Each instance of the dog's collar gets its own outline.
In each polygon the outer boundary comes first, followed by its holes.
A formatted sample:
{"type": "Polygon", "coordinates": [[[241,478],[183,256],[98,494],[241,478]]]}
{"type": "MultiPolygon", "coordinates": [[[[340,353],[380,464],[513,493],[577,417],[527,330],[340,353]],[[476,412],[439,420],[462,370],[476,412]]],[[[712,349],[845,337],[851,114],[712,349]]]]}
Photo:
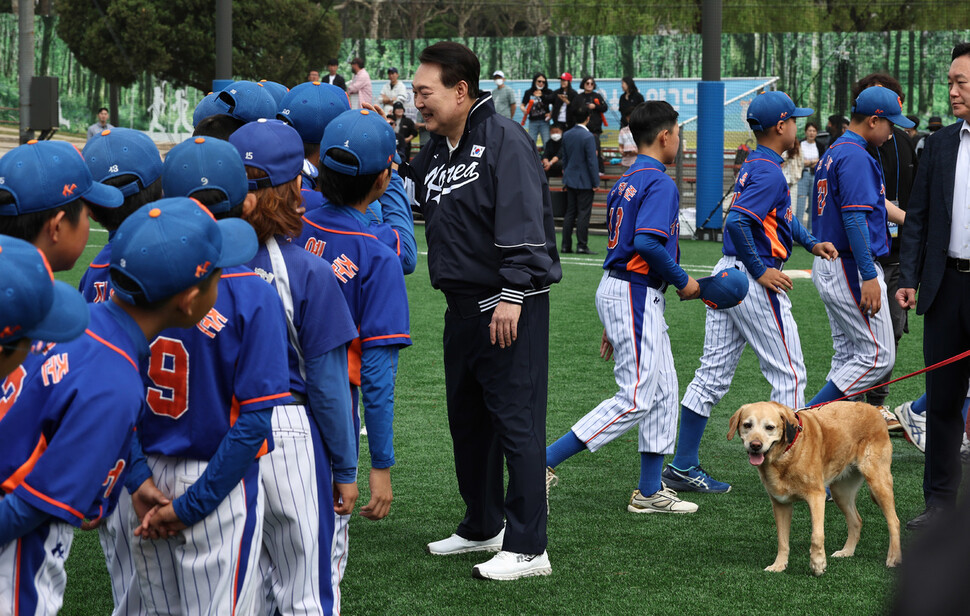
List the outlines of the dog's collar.
{"type": "Polygon", "coordinates": [[[794,444],[798,437],[801,433],[803,429],[802,421],[799,413],[796,410],[795,414],[799,424],[795,435],[789,443],[783,453],[786,453],[794,444]]]}

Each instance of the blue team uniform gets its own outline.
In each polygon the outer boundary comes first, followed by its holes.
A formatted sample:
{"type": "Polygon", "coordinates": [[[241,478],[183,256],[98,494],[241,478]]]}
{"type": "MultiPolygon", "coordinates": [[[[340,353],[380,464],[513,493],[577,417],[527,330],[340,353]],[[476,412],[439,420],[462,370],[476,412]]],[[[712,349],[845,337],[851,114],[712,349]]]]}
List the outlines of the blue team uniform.
{"type": "MultiPolygon", "coordinates": [[[[97,519],[109,515],[118,501],[129,465],[129,450],[135,427],[144,405],[144,387],[137,367],[148,357],[148,344],[136,323],[117,305],[110,303],[91,307],[91,320],[88,330],[76,340],[51,346],[43,355],[31,357],[4,381],[0,403],[0,485],[4,495],[14,495],[48,517],[25,536],[0,547],[0,587],[10,583],[11,594],[0,592],[0,612],[11,613],[7,601],[15,601],[21,614],[45,610],[56,613],[63,596],[63,562],[70,550],[72,530],[63,523],[78,527],[86,519],[97,519]],[[8,567],[16,555],[15,569],[8,567]]],[[[0,498],[0,510],[12,506],[15,498],[0,498]]]]}
{"type": "Polygon", "coordinates": [[[866,150],[866,140],[851,131],[847,131],[827,149],[817,166],[812,204],[812,229],[819,241],[831,241],[844,258],[852,250],[843,221],[843,212],[859,212],[864,214],[868,229],[868,241],[872,256],[879,257],[889,253],[889,236],[884,181],[880,165],[866,150]]]}
{"type": "MultiPolygon", "coordinates": [[[[750,217],[757,222],[758,232],[752,233],[753,253],[760,257],[766,266],[780,269],[790,256],[793,242],[792,213],[789,190],[781,169],[783,159],[773,150],[760,146],[751,152],[739,171],[735,186],[730,211],[750,217]]],[[[723,243],[723,254],[736,257],[740,254],[732,234],[726,234],[723,243]]],[[[757,279],[762,273],[751,272],[757,279]]]]}
{"type": "Polygon", "coordinates": [[[640,154],[634,163],[610,191],[607,199],[609,232],[608,253],[604,262],[604,269],[631,272],[645,276],[649,286],[658,288],[668,282],[657,271],[651,271],[651,267],[638,252],[635,245],[635,235],[647,234],[655,237],[662,242],[667,253],[674,262],[679,262],[679,194],[673,180],[666,174],[664,165],[651,157],[640,154]]]}

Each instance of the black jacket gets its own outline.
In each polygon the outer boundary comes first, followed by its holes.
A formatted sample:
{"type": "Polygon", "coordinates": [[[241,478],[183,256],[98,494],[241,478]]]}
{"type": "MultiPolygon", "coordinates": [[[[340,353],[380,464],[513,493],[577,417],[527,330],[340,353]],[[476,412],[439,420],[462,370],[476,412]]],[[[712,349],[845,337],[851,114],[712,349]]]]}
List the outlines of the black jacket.
{"type": "Polygon", "coordinates": [[[534,89],[530,88],[523,93],[521,104],[528,107],[530,100],[534,102],[529,112],[528,119],[531,121],[545,121],[545,116],[550,113],[555,97],[552,91],[548,88],[542,88],[540,96],[533,98],[534,89]]]}
{"type": "Polygon", "coordinates": [[[570,105],[578,93],[570,86],[564,89],[560,88],[553,92],[553,97],[551,117],[552,122],[560,124],[559,119],[561,107],[565,104],[566,106],[565,126],[564,130],[572,127],[575,123],[572,118],[572,113],[570,105]],[[560,97],[561,94],[565,94],[568,101],[564,103],[560,97]]]}
{"type": "Polygon", "coordinates": [[[590,131],[595,134],[602,133],[603,127],[603,114],[609,109],[605,97],[600,93],[595,91],[591,93],[579,92],[570,105],[572,109],[577,109],[580,105],[594,104],[595,108],[589,110],[590,116],[588,127],[590,131]]]}
{"type": "MultiPolygon", "coordinates": [[[[347,90],[345,79],[340,74],[336,74],[332,85],[339,87],[345,91],[347,90]]],[[[320,81],[323,83],[330,83],[330,77],[329,73],[322,76],[320,81]]]]}
{"type": "Polygon", "coordinates": [[[900,273],[899,288],[918,288],[917,314],[925,314],[929,309],[940,287],[945,269],[950,237],[956,164],[960,142],[959,131],[963,124],[962,120],[932,134],[926,139],[911,195],[905,223],[901,229],[900,273]]]}
{"type": "MultiPolygon", "coordinates": [[[[893,131],[893,138],[888,140],[879,149],[869,145],[866,150],[880,163],[883,173],[886,198],[897,203],[904,211],[908,209],[911,192],[917,169],[918,161],[912,142],[904,131],[894,126],[893,131]]],[[[894,264],[899,262],[899,237],[892,239],[889,254],[879,259],[882,264],[894,264]]]]}
{"type": "Polygon", "coordinates": [[[414,182],[415,198],[425,218],[429,269],[432,286],[450,294],[461,296],[484,296],[501,290],[503,300],[521,303],[523,293],[543,289],[561,279],[562,272],[557,251],[549,189],[537,150],[520,125],[495,113],[490,92],[478,98],[468,115],[464,133],[455,151],[450,156],[446,137],[434,134],[409,165],[402,166],[403,174],[414,182]]]}
{"type": "Polygon", "coordinates": [[[642,94],[638,92],[626,93],[620,96],[618,106],[618,110],[621,117],[621,128],[627,125],[628,121],[629,115],[636,106],[644,102],[644,98],[642,94]]]}

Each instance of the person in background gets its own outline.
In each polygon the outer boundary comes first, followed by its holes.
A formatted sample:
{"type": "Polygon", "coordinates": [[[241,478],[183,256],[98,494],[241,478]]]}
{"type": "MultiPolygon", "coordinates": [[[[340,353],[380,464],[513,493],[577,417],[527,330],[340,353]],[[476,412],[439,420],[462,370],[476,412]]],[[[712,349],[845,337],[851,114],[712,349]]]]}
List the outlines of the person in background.
{"type": "Polygon", "coordinates": [[[414,122],[405,115],[404,103],[395,100],[392,107],[393,114],[389,117],[389,121],[395,133],[397,142],[397,151],[403,161],[410,160],[412,145],[412,140],[417,136],[418,132],[414,122]]]}
{"type": "Polygon", "coordinates": [[[919,127],[919,117],[915,115],[906,115],[907,118],[914,123],[914,126],[904,131],[907,135],[915,148],[922,136],[918,129],[919,127]]]}
{"type": "Polygon", "coordinates": [[[309,82],[316,82],[320,81],[320,76],[319,71],[315,70],[309,70],[307,80],[309,82]]]}
{"type": "Polygon", "coordinates": [[[603,94],[596,91],[596,83],[592,76],[584,76],[581,82],[582,91],[577,94],[570,106],[574,114],[578,107],[583,106],[589,109],[590,118],[588,128],[595,138],[597,157],[599,161],[599,173],[604,174],[605,170],[600,139],[603,129],[604,115],[608,108],[606,98],[603,94]]]}
{"type": "Polygon", "coordinates": [[[789,190],[790,203],[796,203],[799,196],[799,190],[798,185],[800,181],[804,167],[799,143],[796,139],[791,147],[782,154],[783,161],[782,168],[789,190]]]}
{"type": "MultiPolygon", "coordinates": [[[[626,127],[628,124],[630,114],[637,105],[644,102],[644,98],[637,88],[632,77],[626,76],[622,78],[621,85],[623,92],[619,100],[618,108],[621,118],[621,128],[626,127]]],[[[634,149],[633,160],[636,156],[636,149],[634,144],[634,149]]]]}
{"type": "Polygon", "coordinates": [[[108,122],[109,116],[109,110],[105,107],[101,107],[98,111],[96,122],[88,127],[87,132],[87,139],[89,140],[93,137],[100,134],[103,130],[113,128],[115,127],[108,122]]]}
{"type": "Polygon", "coordinates": [[[533,78],[531,86],[523,95],[520,107],[523,113],[528,119],[528,132],[534,143],[541,135],[543,148],[549,142],[549,122],[551,115],[551,108],[554,98],[552,91],[547,87],[547,77],[541,73],[537,73],[533,78]]]}
{"type": "Polygon", "coordinates": [[[364,103],[371,104],[373,99],[372,90],[372,84],[368,73],[365,69],[365,62],[363,58],[359,57],[355,57],[351,62],[351,69],[353,73],[353,77],[351,82],[347,87],[347,91],[350,97],[351,108],[356,109],[362,108],[364,103]]]}
{"type": "Polygon", "coordinates": [[[387,70],[389,82],[383,86],[380,94],[381,98],[381,102],[386,116],[389,117],[393,114],[393,106],[396,102],[405,103],[407,100],[407,90],[404,84],[398,79],[399,75],[397,67],[392,67],[387,70]]]}
{"type": "Polygon", "coordinates": [[[818,126],[816,122],[810,121],[805,124],[805,138],[800,144],[800,150],[803,166],[803,170],[797,186],[797,197],[792,195],[792,202],[795,207],[795,215],[798,220],[806,229],[810,231],[811,216],[809,216],[808,203],[811,198],[814,181],[815,168],[819,159],[819,147],[816,140],[818,133],[818,126]]]}
{"type": "Polygon", "coordinates": [[[343,77],[337,73],[339,64],[336,58],[330,58],[327,63],[328,75],[325,77],[323,82],[339,87],[346,92],[347,86],[344,77],[343,77]]]}
{"type": "Polygon", "coordinates": [[[550,128],[550,140],[548,144],[543,146],[542,164],[547,178],[558,177],[562,177],[563,171],[560,155],[561,153],[563,132],[562,128],[554,123],[550,128]]]}
{"type": "Polygon", "coordinates": [[[554,127],[557,126],[563,131],[567,130],[573,126],[574,122],[571,116],[570,106],[577,93],[571,86],[572,76],[569,72],[563,72],[560,76],[560,88],[554,91],[554,97],[551,114],[554,127]]]}
{"type": "Polygon", "coordinates": [[[638,153],[638,149],[629,126],[627,125],[621,128],[618,134],[618,142],[621,153],[621,157],[620,164],[625,167],[630,167],[636,160],[638,153]]]}
{"type": "Polygon", "coordinates": [[[941,116],[930,116],[927,127],[929,133],[921,138],[917,144],[915,149],[917,157],[921,157],[923,149],[925,145],[926,138],[942,128],[943,126],[941,116]]]}
{"type": "Polygon", "coordinates": [[[492,73],[492,78],[497,86],[492,92],[492,99],[497,113],[502,116],[510,119],[514,118],[516,107],[516,98],[512,88],[505,85],[505,74],[502,70],[497,70],[492,73]]]}

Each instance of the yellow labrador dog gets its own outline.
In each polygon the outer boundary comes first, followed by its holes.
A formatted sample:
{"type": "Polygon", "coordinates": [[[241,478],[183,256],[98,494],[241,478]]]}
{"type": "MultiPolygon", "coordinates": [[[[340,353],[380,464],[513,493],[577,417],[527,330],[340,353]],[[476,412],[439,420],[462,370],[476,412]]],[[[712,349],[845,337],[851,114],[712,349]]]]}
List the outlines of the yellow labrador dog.
{"type": "Polygon", "coordinates": [[[825,486],[829,486],[834,500],[846,517],[848,532],[846,543],[833,557],[851,557],[860,538],[861,518],[856,508],[856,495],[864,479],[868,483],[872,497],[881,509],[888,523],[890,542],[886,563],[889,568],[901,562],[900,525],[895,511],[891,467],[892,447],[884,419],[876,408],[865,403],[837,402],[797,413],[790,408],[776,402],[759,402],[742,406],[730,419],[727,440],[739,433],[752,465],[757,466],[762,481],[770,497],[777,529],[778,551],[774,563],[765,570],[779,572],[786,569],[789,555],[789,539],[793,502],[801,499],[809,504],[812,523],[810,566],[814,576],[822,575],[826,567],[824,540],[825,486]]]}

